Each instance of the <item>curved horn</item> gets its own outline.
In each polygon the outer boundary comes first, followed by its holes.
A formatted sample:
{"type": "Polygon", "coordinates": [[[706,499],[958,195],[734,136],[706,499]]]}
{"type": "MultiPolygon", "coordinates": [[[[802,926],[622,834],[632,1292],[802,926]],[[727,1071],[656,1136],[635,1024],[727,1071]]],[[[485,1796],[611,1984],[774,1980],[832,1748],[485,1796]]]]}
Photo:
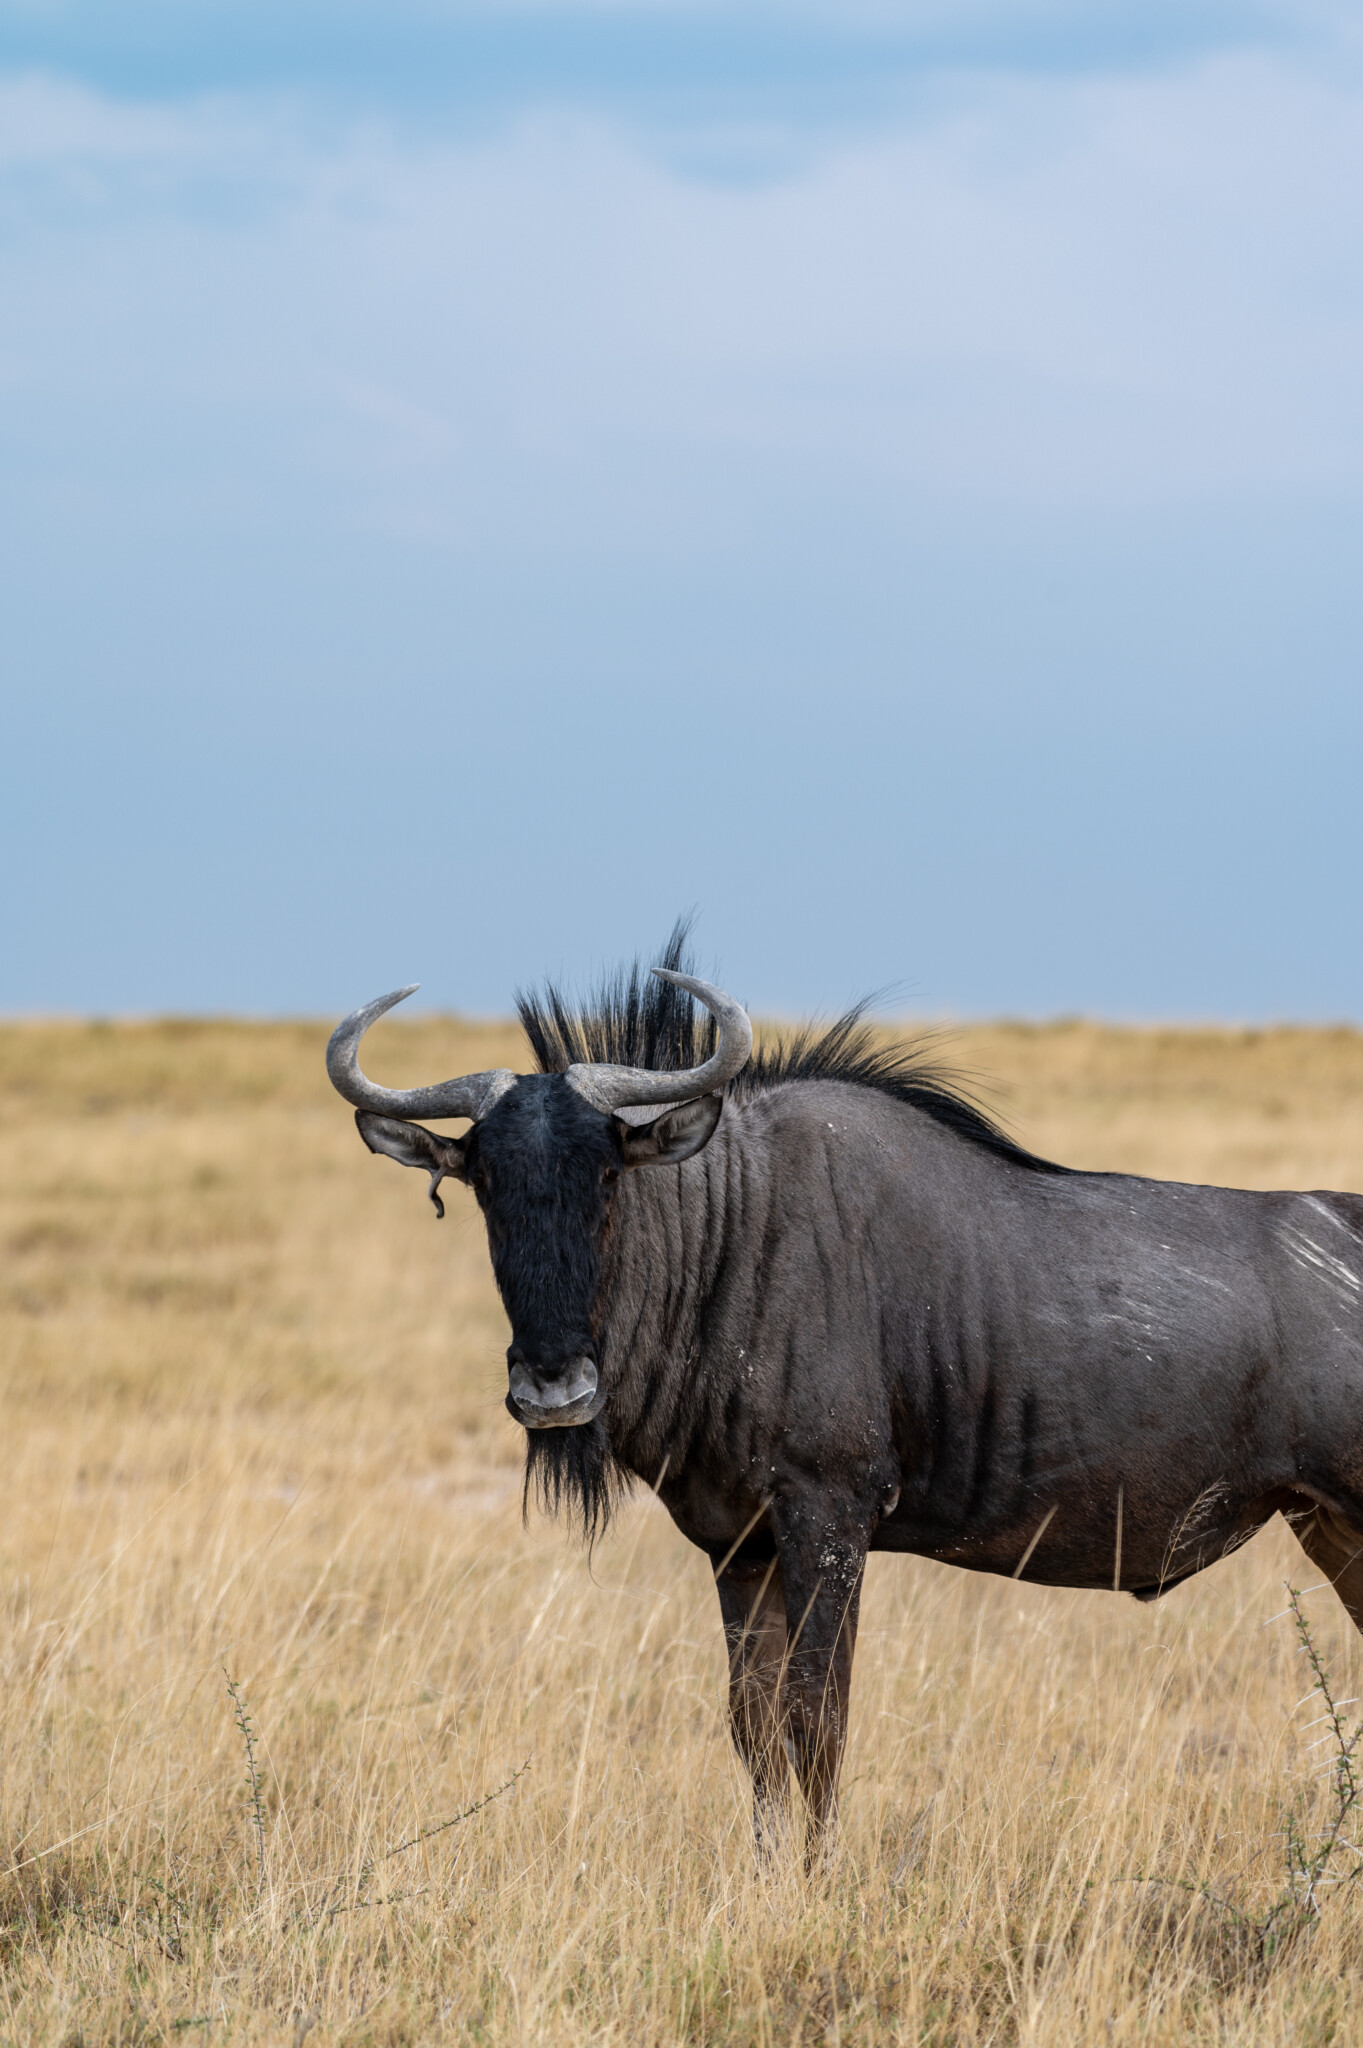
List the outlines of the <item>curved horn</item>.
{"type": "Polygon", "coordinates": [[[378,998],[347,1016],[331,1035],[326,1054],[327,1072],[338,1093],[356,1108],[404,1119],[419,1117],[468,1117],[478,1121],[515,1082],[517,1076],[509,1070],[495,1070],[463,1076],[429,1087],[394,1091],[374,1084],[359,1070],[358,1043],[368,1027],[395,1005],[416,991],[417,983],[378,998]]]}
{"type": "Polygon", "coordinates": [[[698,1068],[667,1072],[604,1064],[574,1064],[568,1068],[566,1079],[585,1100],[604,1111],[644,1105],[674,1103],[720,1089],[740,1072],[751,1054],[753,1035],[750,1020],[741,1005],[717,987],[682,973],[656,968],[651,973],[698,998],[715,1017],[720,1038],[713,1056],[698,1068]]]}

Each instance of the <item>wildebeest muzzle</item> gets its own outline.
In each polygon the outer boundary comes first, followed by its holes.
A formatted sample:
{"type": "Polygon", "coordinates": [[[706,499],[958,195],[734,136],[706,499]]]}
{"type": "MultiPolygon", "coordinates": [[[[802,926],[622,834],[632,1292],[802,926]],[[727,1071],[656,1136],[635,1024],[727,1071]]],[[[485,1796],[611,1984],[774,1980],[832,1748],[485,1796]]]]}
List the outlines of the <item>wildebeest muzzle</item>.
{"type": "Polygon", "coordinates": [[[586,1354],[577,1355],[562,1365],[551,1369],[529,1362],[514,1344],[508,1354],[509,1388],[506,1404],[511,1415],[529,1429],[565,1428],[587,1423],[600,1413],[606,1402],[606,1390],[600,1386],[596,1363],[586,1354]]]}

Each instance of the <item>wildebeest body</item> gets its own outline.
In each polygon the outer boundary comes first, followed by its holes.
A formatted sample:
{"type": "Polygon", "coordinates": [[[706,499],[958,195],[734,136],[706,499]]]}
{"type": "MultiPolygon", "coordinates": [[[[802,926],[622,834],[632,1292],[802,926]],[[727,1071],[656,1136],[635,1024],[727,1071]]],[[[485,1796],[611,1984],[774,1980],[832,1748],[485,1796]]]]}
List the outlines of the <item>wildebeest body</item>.
{"type": "Polygon", "coordinates": [[[717,1557],[745,1537],[746,1554],[768,1554],[765,1503],[773,1493],[836,1470],[875,1513],[868,1544],[1012,1574],[1054,1508],[1019,1576],[1049,1584],[1113,1587],[1154,1591],[1221,1555],[1299,1491],[1348,1510],[1359,1500],[1363,1445],[1363,1200],[1353,1196],[1252,1193],[1104,1175],[1045,1172],[980,1149],[911,1108],[835,1082],[782,1086],[731,1109],[704,1153],[668,1176],[633,1176],[619,1194],[599,1294],[611,1451],[633,1471],[653,1481],[683,1533],[717,1557]]]}
{"type": "MultiPolygon", "coordinates": [[[[753,1773],[759,1833],[785,1797],[787,1749],[803,1786],[814,1837],[833,1812],[866,1552],[905,1551],[1056,1585],[1121,1588],[1149,1598],[1225,1554],[1280,1508],[1363,1624],[1363,1198],[1332,1194],[1258,1193],[1070,1171],[1030,1157],[910,1063],[880,1063],[845,1022],[824,1041],[748,1067],[718,1096],[687,1101],[646,1127],[594,1105],[571,1018],[524,1010],[545,1074],[480,1076],[473,1129],[457,1142],[361,1108],[366,1143],[475,1187],[512,1330],[510,1408],[530,1427],[528,1472],[552,1504],[566,1496],[595,1527],[619,1474],[654,1485],[680,1530],[712,1559],[729,1643],[734,1736],[753,1773]]],[[[649,1053],[637,986],[624,1014],[601,1025],[607,1053],[649,1053]]],[[[684,1055],[694,1052],[670,995],[661,1013],[684,1055]]],[[[385,1100],[335,1063],[352,1101],[385,1100]]]]}

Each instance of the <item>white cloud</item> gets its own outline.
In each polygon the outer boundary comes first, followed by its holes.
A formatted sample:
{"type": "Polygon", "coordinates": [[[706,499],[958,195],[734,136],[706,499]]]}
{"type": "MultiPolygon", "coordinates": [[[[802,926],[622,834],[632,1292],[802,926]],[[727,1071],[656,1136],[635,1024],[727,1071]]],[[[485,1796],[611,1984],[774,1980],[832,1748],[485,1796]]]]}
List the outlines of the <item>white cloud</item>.
{"type": "Polygon", "coordinates": [[[612,467],[683,450],[718,464],[766,459],[865,476],[924,497],[1107,503],[1248,492],[1355,492],[1363,481],[1363,94],[1256,58],[1135,80],[961,82],[910,127],[825,149],[793,175],[738,189],[685,178],[619,130],[572,115],[539,116],[479,142],[417,144],[381,127],[321,130],[276,101],[138,110],[43,81],[10,82],[0,93],[0,218],[7,282],[0,351],[8,369],[6,408],[28,408],[26,440],[83,394],[196,415],[199,442],[211,451],[215,407],[224,409],[225,461],[244,409],[268,416],[280,478],[337,468],[377,512],[461,526],[473,507],[546,506],[569,472],[572,518],[581,519],[584,473],[609,501],[612,467]]]}

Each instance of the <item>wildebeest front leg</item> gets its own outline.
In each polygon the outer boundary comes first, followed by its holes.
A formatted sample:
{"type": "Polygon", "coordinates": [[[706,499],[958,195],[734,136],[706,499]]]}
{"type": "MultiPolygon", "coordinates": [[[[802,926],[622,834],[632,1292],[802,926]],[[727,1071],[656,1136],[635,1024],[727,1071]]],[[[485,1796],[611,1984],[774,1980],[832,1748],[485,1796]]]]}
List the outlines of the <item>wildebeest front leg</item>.
{"type": "Polygon", "coordinates": [[[1306,1502],[1299,1510],[1287,1512],[1286,1518],[1312,1563],[1327,1574],[1356,1626],[1363,1631],[1363,1515],[1355,1522],[1324,1506],[1306,1502]]]}
{"type": "Polygon", "coordinates": [[[734,1743],[752,1778],[754,1831],[759,1852],[769,1852],[789,1825],[789,1772],[781,1722],[781,1690],[787,1640],[786,1613],[779,1565],[774,1558],[766,1563],[731,1560],[716,1576],[729,1656],[731,1727],[734,1743]]]}
{"type": "Polygon", "coordinates": [[[823,1840],[836,1821],[838,1782],[847,1727],[853,1657],[869,1533],[855,1519],[821,1512],[801,1515],[778,1537],[789,1639],[783,1705],[792,1758],[806,1804],[807,1824],[806,1862],[813,1865],[823,1840]]]}

